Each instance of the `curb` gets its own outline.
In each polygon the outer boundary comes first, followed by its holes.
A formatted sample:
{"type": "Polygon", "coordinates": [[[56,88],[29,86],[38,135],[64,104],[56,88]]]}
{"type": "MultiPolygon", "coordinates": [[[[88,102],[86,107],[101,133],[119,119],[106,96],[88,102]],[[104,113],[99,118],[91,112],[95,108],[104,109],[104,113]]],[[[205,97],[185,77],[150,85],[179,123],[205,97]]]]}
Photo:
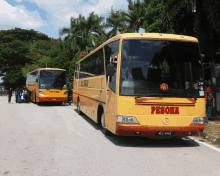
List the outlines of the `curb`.
{"type": "Polygon", "coordinates": [[[220,144],[220,138],[209,134],[204,132],[200,132],[202,133],[199,133],[199,136],[203,138],[213,142],[213,143],[220,144]]]}

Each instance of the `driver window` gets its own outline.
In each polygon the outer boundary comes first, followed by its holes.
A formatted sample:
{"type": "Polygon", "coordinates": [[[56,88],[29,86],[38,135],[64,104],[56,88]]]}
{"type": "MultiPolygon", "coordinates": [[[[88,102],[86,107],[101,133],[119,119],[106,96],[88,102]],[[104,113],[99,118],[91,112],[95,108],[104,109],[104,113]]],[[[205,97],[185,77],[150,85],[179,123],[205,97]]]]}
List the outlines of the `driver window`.
{"type": "MultiPolygon", "coordinates": [[[[105,62],[106,68],[107,70],[107,65],[108,65],[110,61],[110,57],[115,54],[118,54],[119,52],[119,40],[116,41],[109,44],[104,47],[105,51],[105,62]]],[[[113,63],[114,65],[115,72],[113,76],[109,77],[109,87],[114,93],[116,90],[116,83],[117,67],[117,62],[113,63]]],[[[118,59],[112,59],[116,61],[118,59]]],[[[108,78],[106,77],[107,79],[105,80],[108,80],[108,78]]]]}
{"type": "Polygon", "coordinates": [[[118,64],[114,63],[114,71],[115,71],[113,76],[110,76],[109,79],[109,87],[114,93],[116,89],[116,81],[117,69],[117,65],[118,64]]]}

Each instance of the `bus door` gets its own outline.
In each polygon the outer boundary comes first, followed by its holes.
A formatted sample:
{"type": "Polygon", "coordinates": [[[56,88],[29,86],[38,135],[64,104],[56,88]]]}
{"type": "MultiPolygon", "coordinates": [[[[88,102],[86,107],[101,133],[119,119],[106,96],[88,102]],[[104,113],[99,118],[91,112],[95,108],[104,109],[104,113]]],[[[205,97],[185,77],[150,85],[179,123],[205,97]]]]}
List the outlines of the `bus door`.
{"type": "Polygon", "coordinates": [[[115,123],[117,119],[116,114],[116,94],[117,76],[117,70],[118,62],[117,64],[118,58],[118,54],[115,54],[110,57],[110,64],[111,62],[114,66],[114,69],[115,71],[113,76],[108,76],[107,81],[106,98],[106,107],[105,120],[106,126],[110,131],[114,132],[116,127],[116,123],[115,123]]]}

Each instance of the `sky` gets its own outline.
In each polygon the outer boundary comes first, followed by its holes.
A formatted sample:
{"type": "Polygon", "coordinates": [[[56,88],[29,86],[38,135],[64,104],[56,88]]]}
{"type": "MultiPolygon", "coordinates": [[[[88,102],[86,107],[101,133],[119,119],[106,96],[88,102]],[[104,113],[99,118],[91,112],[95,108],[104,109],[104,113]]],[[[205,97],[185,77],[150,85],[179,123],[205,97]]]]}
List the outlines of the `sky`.
{"type": "MultiPolygon", "coordinates": [[[[88,17],[89,13],[94,12],[96,14],[104,16],[106,18],[109,16],[112,6],[114,10],[118,10],[122,9],[127,11],[128,7],[128,3],[127,0],[0,0],[0,30],[8,30],[16,27],[23,29],[33,29],[56,39],[59,38],[59,29],[65,27],[70,28],[70,17],[78,18],[79,14],[83,16],[88,17]]],[[[142,28],[139,32],[145,32],[142,28]]],[[[105,30],[109,31],[110,29],[105,30]]]]}
{"type": "Polygon", "coordinates": [[[104,16],[106,19],[109,15],[112,6],[116,10],[128,10],[128,4],[127,0],[0,0],[0,30],[6,30],[14,28],[31,29],[44,33],[50,37],[57,38],[59,37],[59,29],[70,26],[70,18],[73,17],[78,18],[79,14],[83,16],[88,17],[89,13],[94,12],[96,14],[104,16]]]}

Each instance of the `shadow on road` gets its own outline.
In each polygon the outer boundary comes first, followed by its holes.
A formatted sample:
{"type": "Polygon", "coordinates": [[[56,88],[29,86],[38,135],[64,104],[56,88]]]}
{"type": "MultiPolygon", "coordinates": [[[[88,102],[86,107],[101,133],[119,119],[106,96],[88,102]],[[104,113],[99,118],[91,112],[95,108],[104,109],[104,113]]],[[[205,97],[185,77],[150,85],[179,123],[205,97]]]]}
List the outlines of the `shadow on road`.
{"type": "MultiPolygon", "coordinates": [[[[107,139],[115,145],[123,147],[132,147],[151,148],[155,147],[158,148],[172,148],[191,147],[196,147],[200,146],[198,143],[191,139],[187,137],[178,138],[170,139],[155,139],[144,137],[130,137],[118,136],[113,134],[109,136],[105,136],[106,138],[107,139]]],[[[80,116],[97,130],[100,130],[100,134],[101,132],[101,128],[97,123],[92,120],[87,116],[84,114],[80,116]]],[[[77,112],[77,110],[75,109],[73,110],[77,112]]]]}
{"type": "Polygon", "coordinates": [[[114,144],[118,146],[127,147],[142,147],[150,148],[154,147],[161,148],[167,148],[192,147],[196,147],[200,146],[198,143],[191,139],[187,137],[170,139],[153,139],[145,137],[128,137],[118,136],[112,135],[114,136],[106,136],[106,138],[114,144]]]}
{"type": "Polygon", "coordinates": [[[41,107],[55,106],[60,106],[60,107],[64,106],[62,107],[69,106],[69,104],[67,103],[60,103],[52,102],[48,102],[40,103],[36,104],[32,102],[34,104],[41,107]]]}
{"type": "MultiPolygon", "coordinates": [[[[81,117],[91,125],[97,130],[100,130],[101,133],[101,127],[95,122],[83,113],[84,114],[80,115],[81,117]]],[[[75,107],[74,111],[77,112],[77,110],[75,107]]]]}

